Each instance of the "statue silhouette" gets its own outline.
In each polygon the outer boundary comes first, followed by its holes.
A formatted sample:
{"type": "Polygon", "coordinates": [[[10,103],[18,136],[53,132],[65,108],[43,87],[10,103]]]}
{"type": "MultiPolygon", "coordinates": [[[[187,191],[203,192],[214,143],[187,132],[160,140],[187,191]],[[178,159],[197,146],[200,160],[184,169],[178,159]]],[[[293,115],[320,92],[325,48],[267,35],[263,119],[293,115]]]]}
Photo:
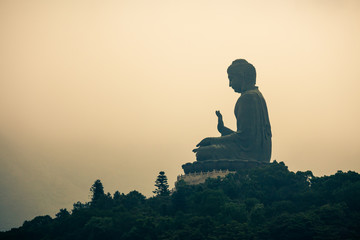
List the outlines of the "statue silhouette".
{"type": "Polygon", "coordinates": [[[272,144],[271,139],[272,136],[267,107],[264,97],[256,85],[256,71],[253,65],[243,59],[239,59],[232,62],[227,70],[229,81],[229,86],[236,92],[241,94],[236,103],[234,111],[238,130],[234,131],[224,126],[222,114],[218,111],[215,112],[218,118],[217,130],[221,133],[221,137],[208,137],[199,142],[196,146],[197,148],[192,151],[196,153],[196,161],[233,160],[250,160],[262,162],[270,162],[272,144]]]}

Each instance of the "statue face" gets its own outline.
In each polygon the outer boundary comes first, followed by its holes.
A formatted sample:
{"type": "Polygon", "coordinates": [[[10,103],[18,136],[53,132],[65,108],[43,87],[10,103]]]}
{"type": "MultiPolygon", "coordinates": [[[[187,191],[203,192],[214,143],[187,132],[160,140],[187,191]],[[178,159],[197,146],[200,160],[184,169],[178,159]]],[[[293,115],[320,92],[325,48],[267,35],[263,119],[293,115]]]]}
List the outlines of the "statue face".
{"type": "Polygon", "coordinates": [[[244,89],[245,91],[244,86],[245,88],[244,74],[239,74],[235,75],[230,73],[228,75],[229,83],[229,87],[233,88],[235,92],[241,93],[244,89]]]}

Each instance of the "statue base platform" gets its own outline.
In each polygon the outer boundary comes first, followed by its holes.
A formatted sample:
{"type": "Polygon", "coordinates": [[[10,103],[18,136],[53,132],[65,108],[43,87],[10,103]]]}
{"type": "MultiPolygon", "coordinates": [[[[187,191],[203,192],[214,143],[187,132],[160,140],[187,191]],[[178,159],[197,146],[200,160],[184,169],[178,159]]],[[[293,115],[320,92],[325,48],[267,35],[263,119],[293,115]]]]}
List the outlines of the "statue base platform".
{"type": "Polygon", "coordinates": [[[190,173],[183,175],[178,176],[175,185],[175,187],[180,180],[186,181],[185,182],[186,184],[193,185],[204,183],[207,178],[215,178],[219,177],[223,178],[227,175],[231,173],[236,173],[236,171],[220,170],[212,170],[214,171],[206,172],[198,172],[190,173]]]}
{"type": "Polygon", "coordinates": [[[192,163],[187,163],[183,165],[182,166],[183,169],[185,174],[194,173],[207,172],[211,172],[215,170],[220,170],[234,172],[244,169],[248,169],[261,166],[267,163],[261,162],[254,160],[244,160],[234,159],[230,160],[228,159],[225,159],[221,160],[216,160],[200,161],[196,161],[192,163]]]}

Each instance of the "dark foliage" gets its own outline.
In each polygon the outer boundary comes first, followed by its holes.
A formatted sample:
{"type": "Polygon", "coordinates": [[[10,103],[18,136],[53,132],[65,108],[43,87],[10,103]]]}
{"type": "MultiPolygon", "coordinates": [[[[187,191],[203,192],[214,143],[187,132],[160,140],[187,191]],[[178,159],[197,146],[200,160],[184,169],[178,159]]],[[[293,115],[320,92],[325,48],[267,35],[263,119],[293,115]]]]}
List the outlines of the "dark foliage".
{"type": "Polygon", "coordinates": [[[229,175],[222,179],[209,179],[203,184],[191,186],[181,181],[177,183],[176,191],[171,194],[159,194],[147,199],[140,193],[136,191],[125,194],[116,191],[113,196],[105,194],[100,180],[96,181],[91,189],[93,196],[89,203],[75,203],[71,212],[61,208],[54,219],[49,216],[39,216],[30,221],[25,221],[23,226],[0,234],[0,239],[53,239],[57,240],[70,239],[118,239],[122,240],[139,239],[243,239],[247,240],[271,239],[360,239],[360,174],[353,172],[338,172],[332,176],[316,177],[309,171],[305,172],[290,172],[283,163],[274,162],[264,167],[229,175]]]}
{"type": "Polygon", "coordinates": [[[155,182],[155,186],[158,187],[152,192],[158,196],[168,196],[170,194],[169,187],[167,180],[167,176],[166,176],[164,171],[160,171],[158,176],[155,182]]]}

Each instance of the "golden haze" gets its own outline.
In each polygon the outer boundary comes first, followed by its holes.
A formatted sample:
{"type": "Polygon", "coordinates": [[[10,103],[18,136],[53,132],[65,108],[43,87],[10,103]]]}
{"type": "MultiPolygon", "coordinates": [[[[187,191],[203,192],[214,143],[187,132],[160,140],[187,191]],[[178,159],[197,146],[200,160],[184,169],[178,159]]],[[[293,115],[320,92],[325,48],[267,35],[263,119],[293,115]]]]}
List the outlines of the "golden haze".
{"type": "Polygon", "coordinates": [[[107,191],[112,193],[116,190],[126,193],[135,189],[150,197],[156,176],[161,169],[165,171],[172,186],[178,174],[182,173],[181,165],[195,160],[191,151],[197,142],[207,136],[217,136],[215,110],[222,110],[225,124],[235,129],[234,105],[238,96],[228,86],[226,68],[235,58],[245,58],[256,66],[258,74],[258,84],[267,101],[273,133],[273,159],[285,162],[292,171],[311,170],[317,175],[330,175],[339,170],[359,171],[360,144],[359,140],[360,94],[360,27],[360,5],[359,1],[231,1],[45,1],[13,1],[1,0],[0,5],[0,193],[0,225],[4,229],[20,225],[25,220],[39,215],[54,214],[62,207],[70,208],[75,201],[88,201],[89,188],[96,179],[101,179],[107,191]]]}

